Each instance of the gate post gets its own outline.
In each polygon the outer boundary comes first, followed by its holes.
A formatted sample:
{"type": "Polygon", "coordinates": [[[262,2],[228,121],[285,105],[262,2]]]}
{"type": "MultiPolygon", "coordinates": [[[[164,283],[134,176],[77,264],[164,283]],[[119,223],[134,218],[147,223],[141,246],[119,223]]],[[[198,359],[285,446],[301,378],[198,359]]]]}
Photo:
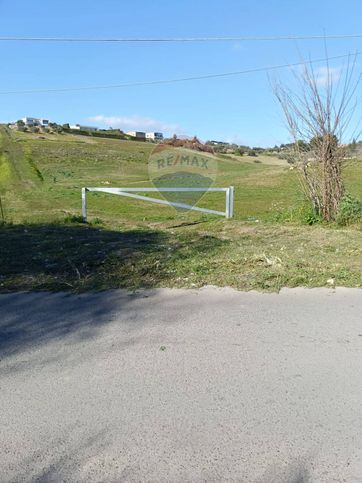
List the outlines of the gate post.
{"type": "Polygon", "coordinates": [[[229,212],[229,218],[231,218],[233,217],[234,205],[234,187],[232,186],[230,186],[229,191],[230,189],[229,202],[229,207],[230,205],[229,212]]]}
{"type": "Polygon", "coordinates": [[[87,223],[87,214],[86,197],[86,188],[82,188],[82,214],[83,222],[87,223]]]}

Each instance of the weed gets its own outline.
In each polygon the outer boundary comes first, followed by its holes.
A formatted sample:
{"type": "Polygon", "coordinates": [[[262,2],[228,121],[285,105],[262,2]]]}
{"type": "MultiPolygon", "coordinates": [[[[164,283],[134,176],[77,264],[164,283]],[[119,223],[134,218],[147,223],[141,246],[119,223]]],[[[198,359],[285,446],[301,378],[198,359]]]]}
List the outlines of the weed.
{"type": "Polygon", "coordinates": [[[339,225],[344,226],[360,222],[362,222],[362,201],[355,198],[351,194],[347,193],[342,200],[340,206],[336,221],[339,225]]]}
{"type": "Polygon", "coordinates": [[[82,216],[73,214],[69,214],[64,217],[63,221],[65,224],[72,223],[84,223],[82,216]]]}

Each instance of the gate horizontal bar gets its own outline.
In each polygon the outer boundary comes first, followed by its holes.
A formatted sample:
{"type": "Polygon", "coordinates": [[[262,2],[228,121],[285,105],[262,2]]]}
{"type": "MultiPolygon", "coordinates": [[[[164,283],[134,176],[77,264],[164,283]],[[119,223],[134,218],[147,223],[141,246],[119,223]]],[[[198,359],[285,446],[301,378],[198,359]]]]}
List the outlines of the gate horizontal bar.
{"type": "Polygon", "coordinates": [[[85,222],[87,221],[86,192],[100,192],[107,193],[160,204],[195,211],[222,216],[227,218],[231,218],[233,213],[233,187],[223,188],[143,188],[114,188],[92,187],[84,187],[82,190],[82,215],[85,222]],[[138,195],[133,193],[137,192],[207,192],[209,191],[216,192],[226,192],[226,207],[225,212],[218,211],[178,202],[172,202],[162,199],[153,198],[146,196],[138,195]]]}
{"type": "Polygon", "coordinates": [[[120,192],[190,192],[206,192],[210,191],[217,192],[225,192],[230,188],[206,188],[208,187],[202,188],[107,188],[89,187],[85,187],[86,191],[95,191],[108,192],[112,194],[120,192]]]}
{"type": "Polygon", "coordinates": [[[177,202],[170,202],[166,200],[159,199],[153,198],[148,197],[125,192],[126,191],[122,191],[117,193],[110,193],[116,195],[128,197],[161,204],[166,205],[187,209],[191,209],[195,211],[200,211],[212,214],[216,214],[218,215],[225,216],[225,212],[215,211],[217,210],[212,210],[204,208],[200,208],[195,206],[177,202]]]}

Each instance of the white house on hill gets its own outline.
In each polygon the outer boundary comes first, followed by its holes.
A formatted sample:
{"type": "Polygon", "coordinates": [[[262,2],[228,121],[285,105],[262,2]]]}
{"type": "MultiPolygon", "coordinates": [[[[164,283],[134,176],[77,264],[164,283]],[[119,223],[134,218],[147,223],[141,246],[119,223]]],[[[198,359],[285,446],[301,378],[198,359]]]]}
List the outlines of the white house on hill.
{"type": "Polygon", "coordinates": [[[157,132],[150,132],[146,133],[146,139],[156,141],[162,141],[163,139],[163,133],[157,132]]]}
{"type": "Polygon", "coordinates": [[[126,133],[128,135],[134,137],[138,139],[143,140],[146,138],[146,134],[144,132],[138,131],[130,131],[126,133]]]}
{"type": "Polygon", "coordinates": [[[23,121],[25,125],[30,127],[35,126],[48,127],[49,125],[49,120],[45,119],[28,117],[25,117],[21,119],[23,121]]]}
{"type": "Polygon", "coordinates": [[[97,131],[98,129],[97,127],[81,125],[80,124],[77,124],[73,125],[69,125],[70,129],[76,130],[91,131],[97,131]]]}

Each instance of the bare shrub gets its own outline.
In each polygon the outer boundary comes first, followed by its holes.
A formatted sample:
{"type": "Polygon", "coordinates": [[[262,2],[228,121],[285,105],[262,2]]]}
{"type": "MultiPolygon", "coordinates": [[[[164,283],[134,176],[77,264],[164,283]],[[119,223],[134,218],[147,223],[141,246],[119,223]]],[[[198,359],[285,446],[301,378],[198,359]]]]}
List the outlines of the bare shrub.
{"type": "Polygon", "coordinates": [[[323,83],[316,73],[311,63],[305,63],[301,72],[294,72],[297,82],[297,87],[294,91],[279,82],[274,83],[274,92],[282,108],[286,121],[288,129],[294,141],[293,145],[289,154],[301,174],[301,181],[305,194],[312,204],[314,211],[325,221],[335,221],[344,192],[342,168],[343,162],[346,157],[346,149],[341,143],[353,116],[356,107],[355,94],[359,79],[355,80],[354,71],[356,61],[349,58],[343,74],[336,83],[328,63],[325,68],[323,83]]]}

